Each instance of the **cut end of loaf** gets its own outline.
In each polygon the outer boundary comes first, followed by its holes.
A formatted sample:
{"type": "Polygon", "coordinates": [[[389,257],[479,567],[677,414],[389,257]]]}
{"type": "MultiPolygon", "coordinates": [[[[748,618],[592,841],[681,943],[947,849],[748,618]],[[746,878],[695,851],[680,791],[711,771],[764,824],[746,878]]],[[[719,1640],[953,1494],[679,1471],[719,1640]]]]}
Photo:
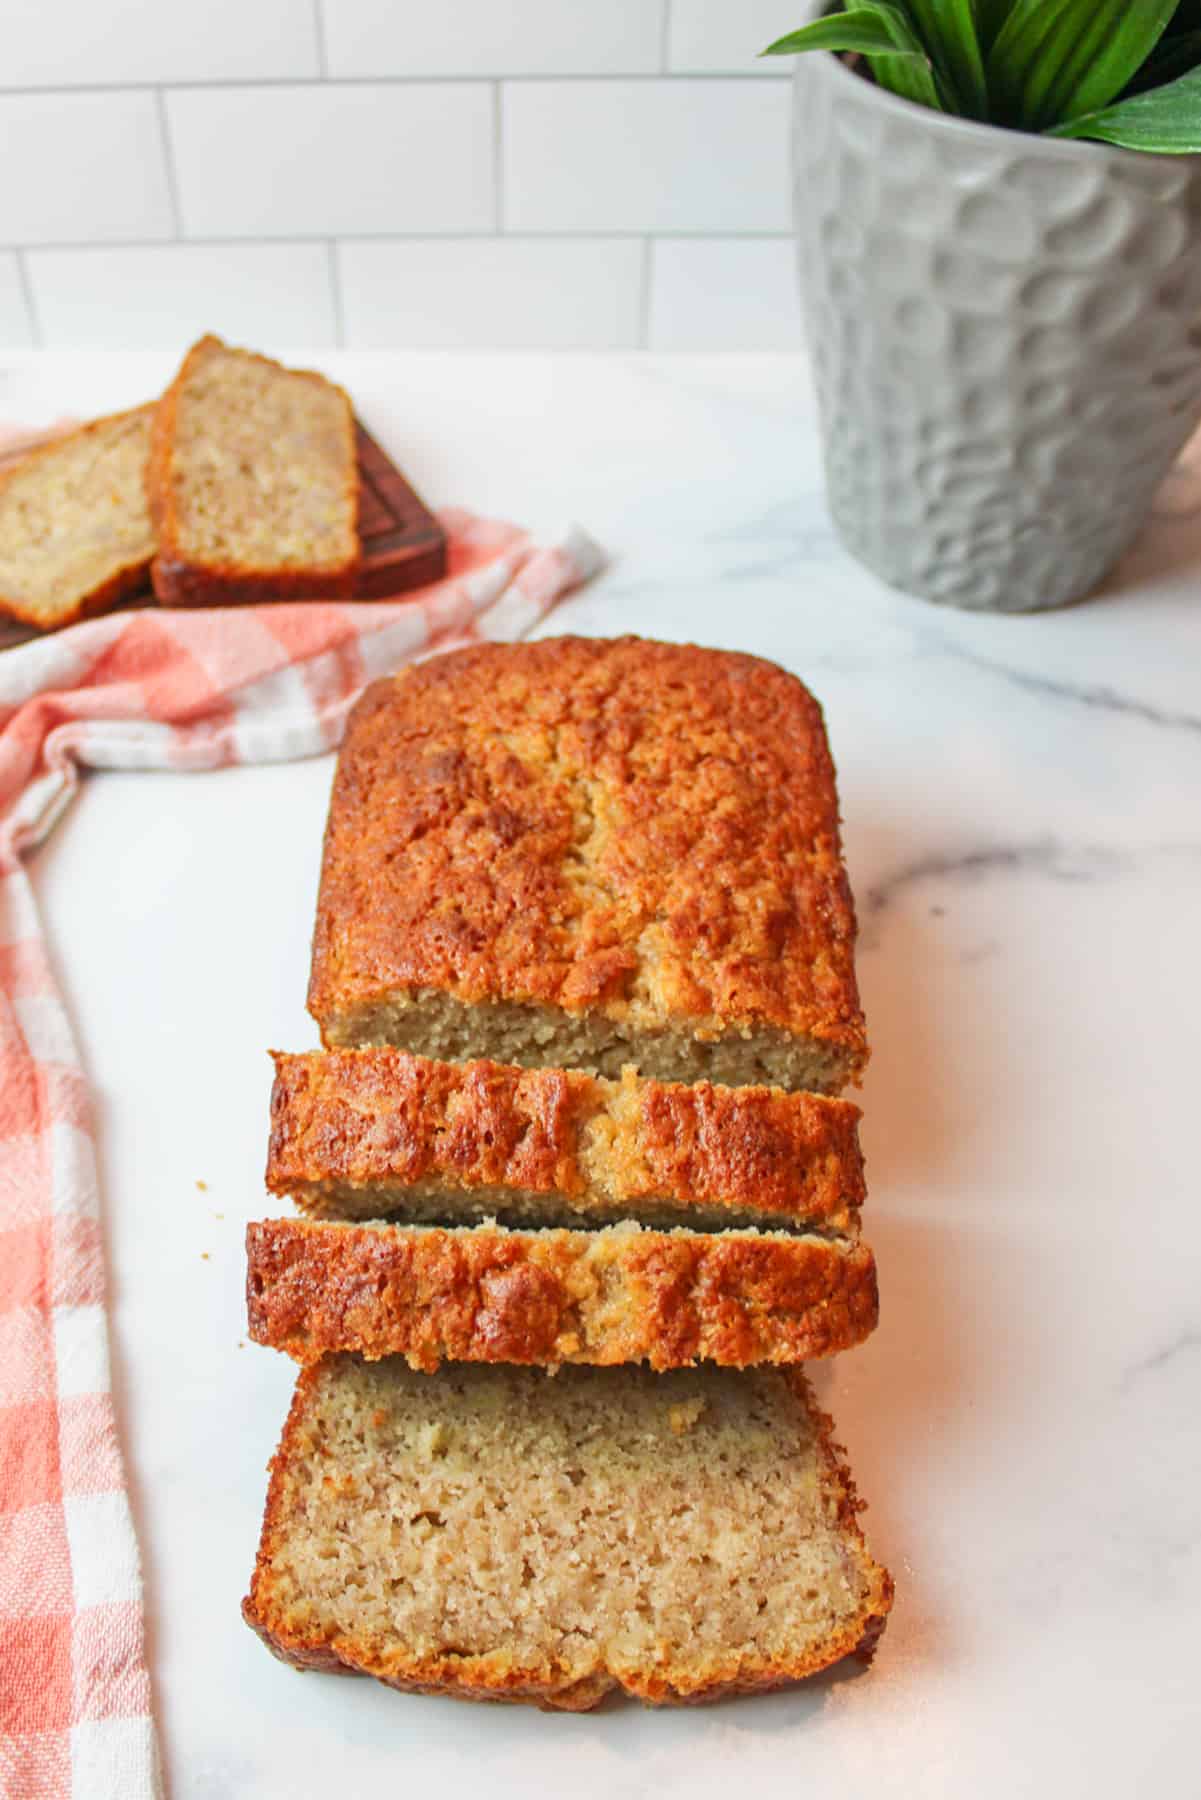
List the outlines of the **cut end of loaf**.
{"type": "Polygon", "coordinates": [[[800,1374],[565,1370],[553,1380],[535,1371],[457,1367],[430,1379],[394,1362],[371,1365],[335,1357],[302,1375],[273,1469],[259,1555],[244,1616],[278,1656],[299,1666],[365,1673],[401,1689],[582,1711],[616,1688],[653,1704],[699,1701],[791,1683],[874,1645],[891,1605],[892,1582],[864,1545],[853,1486],[830,1441],[830,1429],[800,1374]]]}
{"type": "Polygon", "coordinates": [[[728,1028],[713,1018],[651,1028],[620,1014],[494,999],[470,1002],[443,990],[393,988],[349,1008],[325,1009],[323,989],[316,987],[310,1006],[328,1048],[391,1046],[455,1062],[485,1058],[529,1068],[559,1067],[580,1069],[612,1079],[630,1066],[643,1076],[665,1082],[690,1083],[705,1081],[732,1087],[762,1085],[834,1096],[860,1078],[867,1057],[862,1043],[766,1026],[728,1028]]]}

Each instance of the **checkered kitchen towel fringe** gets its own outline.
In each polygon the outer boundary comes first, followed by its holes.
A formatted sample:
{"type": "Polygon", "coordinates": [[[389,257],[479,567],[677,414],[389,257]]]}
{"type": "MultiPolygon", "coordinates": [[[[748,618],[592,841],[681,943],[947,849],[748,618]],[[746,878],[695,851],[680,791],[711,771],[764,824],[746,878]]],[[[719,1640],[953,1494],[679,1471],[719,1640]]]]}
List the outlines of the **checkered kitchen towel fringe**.
{"type": "Polygon", "coordinates": [[[307,756],[337,744],[350,705],[366,680],[460,641],[521,638],[570,589],[600,567],[600,552],[580,531],[540,546],[510,527],[450,511],[451,574],[403,601],[368,604],[310,603],[195,611],[145,609],[111,615],[0,653],[0,1792],[8,1799],[146,1800],[160,1791],[143,1634],[141,1579],[111,1400],[96,1169],[87,1083],[54,978],[21,855],[47,835],[75,793],[81,768],[197,770],[307,756]]]}

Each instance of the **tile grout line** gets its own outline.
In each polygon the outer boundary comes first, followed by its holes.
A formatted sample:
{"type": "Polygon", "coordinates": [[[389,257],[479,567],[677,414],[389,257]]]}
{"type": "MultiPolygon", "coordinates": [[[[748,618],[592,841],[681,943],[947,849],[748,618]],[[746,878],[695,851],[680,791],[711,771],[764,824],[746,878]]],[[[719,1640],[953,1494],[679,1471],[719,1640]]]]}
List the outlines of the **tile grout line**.
{"type": "Polygon", "coordinates": [[[180,241],[183,236],[182,210],[167,112],[165,95],[161,87],[156,87],[155,94],[161,146],[175,241],[180,241]]]}
{"type": "Polygon", "coordinates": [[[335,346],[340,349],[346,348],[344,306],[341,282],[340,262],[338,257],[336,240],[331,238],[326,241],[328,267],[335,334],[335,346]]]}
{"type": "Polygon", "coordinates": [[[497,80],[492,83],[492,132],[494,175],[494,228],[497,235],[505,235],[504,171],[503,82],[497,80]]]}
{"type": "Polygon", "coordinates": [[[651,305],[651,287],[653,275],[653,237],[648,234],[643,238],[640,276],[638,348],[644,350],[648,348],[651,305]]]}
{"type": "Polygon", "coordinates": [[[34,347],[40,349],[44,347],[44,337],[30,273],[27,263],[25,248],[17,247],[14,252],[18,281],[24,302],[28,324],[34,347]]]}
{"type": "Polygon", "coordinates": [[[318,56],[318,67],[320,75],[324,80],[329,78],[329,64],[324,15],[323,0],[312,0],[316,47],[318,56]]]}
{"type": "MultiPolygon", "coordinates": [[[[41,254],[170,250],[177,248],[287,248],[292,246],[341,242],[445,242],[489,240],[499,234],[491,228],[482,230],[339,232],[332,239],[329,233],[291,234],[278,236],[254,235],[181,235],[177,240],[166,238],[51,240],[23,244],[0,242],[0,249],[41,254]]],[[[624,229],[596,230],[549,230],[528,229],[504,234],[515,242],[640,241],[649,234],[643,229],[632,227],[624,229]]],[[[711,242],[774,242],[791,240],[792,233],[783,226],[778,230],[742,231],[720,228],[704,231],[655,228],[654,239],[711,242]]]]}
{"type": "Polygon", "coordinates": [[[716,71],[666,71],[652,70],[613,74],[582,71],[562,72],[507,73],[502,77],[454,74],[389,75],[385,74],[295,77],[226,77],[214,80],[172,80],[161,83],[142,81],[60,84],[0,85],[0,98],[15,99],[36,96],[49,96],[61,100],[89,94],[130,94],[163,90],[218,93],[236,90],[318,88],[326,85],[351,87],[482,86],[494,80],[542,85],[605,84],[665,82],[712,86],[739,84],[770,88],[790,85],[791,77],[716,71]]]}

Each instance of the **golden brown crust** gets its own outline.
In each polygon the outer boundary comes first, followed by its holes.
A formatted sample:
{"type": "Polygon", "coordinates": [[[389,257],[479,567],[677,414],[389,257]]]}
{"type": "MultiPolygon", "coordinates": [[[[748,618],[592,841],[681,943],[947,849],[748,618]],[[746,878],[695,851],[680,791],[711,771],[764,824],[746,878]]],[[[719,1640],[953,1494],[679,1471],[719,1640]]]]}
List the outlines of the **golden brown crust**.
{"type": "MultiPolygon", "coordinates": [[[[0,595],[0,615],[11,618],[38,631],[57,630],[112,609],[124,598],[149,589],[150,554],[123,567],[49,622],[16,596],[0,595]]],[[[0,496],[15,477],[25,478],[31,466],[62,451],[68,445],[101,433],[124,420],[153,414],[154,406],[150,404],[93,420],[77,430],[59,434],[36,446],[0,470],[0,496]]]]}
{"type": "Polygon", "coordinates": [[[301,1371],[280,1443],[272,1462],[259,1548],[242,1616],[276,1657],[300,1669],[370,1676],[397,1690],[479,1701],[538,1704],[543,1710],[588,1711],[615,1689],[654,1705],[704,1704],[736,1695],[766,1692],[807,1678],[851,1655],[870,1661],[892,1607],[894,1588],[888,1569],[872,1561],[857,1520],[863,1506],[832,1436],[833,1420],[816,1408],[808,1382],[798,1369],[787,1372],[798,1399],[813,1421],[824,1477],[823,1490],[835,1509],[846,1552],[865,1578],[865,1593],[858,1614],[802,1655],[749,1666],[742,1660],[712,1661],[700,1676],[684,1683],[667,1668],[616,1671],[601,1667],[582,1679],[549,1661],[539,1667],[519,1667],[506,1654],[421,1656],[398,1648],[384,1658],[371,1640],[298,1633],[286,1623],[272,1597],[272,1568],[286,1531],[287,1489],[294,1446],[302,1436],[311,1393],[323,1371],[318,1364],[301,1371]]]}
{"type": "Polygon", "coordinates": [[[275,1065],[266,1184],[273,1194],[294,1194],[325,1180],[366,1188],[384,1182],[409,1185],[438,1175],[454,1186],[508,1185],[547,1193],[578,1194],[585,1184],[578,1157],[580,1126],[600,1105],[598,1082],[586,1074],[557,1070],[524,1070],[483,1060],[465,1064],[450,1064],[385,1047],[293,1055],[273,1051],[275,1065]]]}
{"type": "Polygon", "coordinates": [[[270,1192],[304,1199],[331,1183],[362,1191],[436,1182],[453,1189],[509,1188],[570,1202],[586,1191],[599,1151],[585,1140],[589,1123],[600,1118],[609,1131],[602,1179],[614,1202],[629,1207],[655,1202],[753,1212],[843,1230],[854,1227],[865,1190],[855,1105],[841,1100],[779,1090],[662,1083],[628,1076],[621,1084],[559,1069],[526,1070],[485,1060],[453,1065],[387,1047],[292,1055],[276,1052],[266,1183],[270,1192]]]}
{"type": "Polygon", "coordinates": [[[856,1226],[866,1190],[858,1133],[859,1109],[852,1103],[832,1097],[759,1086],[732,1088],[705,1082],[685,1083],[638,1082],[638,1175],[625,1197],[644,1201],[662,1193],[673,1193],[692,1203],[748,1208],[841,1231],[856,1226]]]}
{"type": "MultiPolygon", "coordinates": [[[[181,528],[173,472],[174,445],[181,396],[195,367],[214,350],[227,348],[218,337],[208,333],[190,347],[176,375],[155,407],[146,477],[147,500],[159,547],[150,570],[155,595],[164,605],[201,606],[257,601],[352,596],[360,557],[359,550],[341,566],[308,570],[257,570],[234,563],[192,563],[181,546],[181,528]]],[[[335,388],[345,401],[347,452],[346,498],[358,512],[358,476],[352,405],[345,391],[315,371],[289,369],[287,373],[335,388]]],[[[253,352],[241,351],[237,354],[274,370],[285,366],[253,352]]]]}
{"type": "MultiPolygon", "coordinates": [[[[367,1674],[393,1690],[468,1701],[537,1705],[543,1711],[590,1712],[615,1690],[649,1705],[705,1705],[736,1696],[766,1693],[799,1682],[851,1656],[870,1662],[886,1624],[893,1597],[892,1579],[884,1569],[876,1602],[879,1610],[861,1615],[843,1631],[832,1633],[803,1658],[781,1659],[751,1670],[731,1660],[729,1667],[715,1666],[703,1686],[681,1686],[654,1672],[599,1673],[580,1681],[550,1665],[536,1671],[512,1666],[505,1657],[398,1657],[406,1672],[380,1666],[373,1645],[348,1637],[338,1639],[336,1648],[322,1640],[304,1637],[271,1620],[269,1602],[262,1604],[257,1565],[250,1594],[242,1603],[243,1618],[277,1658],[295,1668],[345,1675],[367,1674]]],[[[269,1563],[270,1557],[260,1549],[259,1560],[269,1563]]]]}
{"type": "Polygon", "coordinates": [[[857,1076],[867,1055],[853,964],[854,912],[841,854],[833,767],[818,704],[794,676],[753,656],[648,641],[564,638],[517,645],[483,645],[436,658],[368,689],[351,716],[338,766],[326,837],[308,1005],[329,1042],[331,1025],[397,995],[433,990],[473,1005],[500,1000],[622,1020],[648,1032],[682,1026],[704,1040],[766,1029],[816,1041],[836,1055],[843,1079],[857,1076]]]}
{"type": "Polygon", "coordinates": [[[796,1363],[836,1353],[865,1340],[878,1322],[875,1258],[865,1244],[732,1231],[711,1234],[621,1227],[600,1231],[360,1227],[295,1220],[252,1222],[247,1229],[247,1302],[250,1337],[308,1363],[334,1351],[353,1351],[373,1360],[399,1353],[416,1368],[435,1369],[443,1359],[556,1366],[568,1362],[599,1366],[645,1361],[658,1371],[707,1360],[727,1366],[796,1363]]]}
{"type": "Polygon", "coordinates": [[[119,571],[78,600],[73,606],[58,613],[52,621],[41,620],[18,598],[0,594],[0,614],[41,632],[61,630],[68,626],[113,610],[122,600],[143,593],[149,602],[151,597],[148,579],[149,559],[140,559],[119,571]]]}
{"type": "Polygon", "coordinates": [[[231,604],[277,601],[352,598],[356,564],[334,574],[286,571],[262,576],[243,575],[234,564],[193,565],[159,555],[150,566],[155,596],[162,605],[199,608],[231,604]]]}

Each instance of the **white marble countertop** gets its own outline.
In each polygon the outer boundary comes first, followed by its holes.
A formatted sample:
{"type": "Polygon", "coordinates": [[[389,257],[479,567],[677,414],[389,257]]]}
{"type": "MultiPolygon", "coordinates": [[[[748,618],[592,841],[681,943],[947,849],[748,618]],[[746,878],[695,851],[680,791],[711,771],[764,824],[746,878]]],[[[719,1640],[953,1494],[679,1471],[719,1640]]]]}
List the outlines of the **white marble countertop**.
{"type": "MultiPolygon", "coordinates": [[[[286,1360],[244,1343],[242,1225],[269,1210],[262,1188],[270,1045],[301,1049],[316,1040],[303,1006],[319,844],[333,761],[202,775],[98,775],[33,866],[56,957],[96,1089],[122,1425],[146,1564],[152,1669],[170,1792],[177,1799],[418,1793],[455,1796],[821,1794],[903,1800],[1198,1792],[1197,1624],[1201,1614],[1201,1211],[1197,1202],[1198,922],[1201,917],[1201,478],[1177,477],[1158,518],[1101,598],[1056,616],[994,619],[949,613],[888,593],[841,554],[824,516],[806,368],[800,358],[322,356],[432,502],[457,501],[535,523],[576,515],[613,553],[611,573],[556,614],[552,628],[686,638],[758,652],[799,672],[823,700],[840,775],[848,858],[862,918],[860,974],[875,1053],[862,1101],[883,1324],[867,1347],[818,1372],[869,1506],[869,1539],[897,1577],[897,1606],[873,1669],[707,1710],[657,1714],[629,1706],[581,1717],[456,1706],[282,1668],[239,1621],[271,1454],[292,1381],[286,1360]]],[[[35,421],[137,402],[164,379],[167,357],[11,358],[0,367],[0,418],[35,421]]]]}

